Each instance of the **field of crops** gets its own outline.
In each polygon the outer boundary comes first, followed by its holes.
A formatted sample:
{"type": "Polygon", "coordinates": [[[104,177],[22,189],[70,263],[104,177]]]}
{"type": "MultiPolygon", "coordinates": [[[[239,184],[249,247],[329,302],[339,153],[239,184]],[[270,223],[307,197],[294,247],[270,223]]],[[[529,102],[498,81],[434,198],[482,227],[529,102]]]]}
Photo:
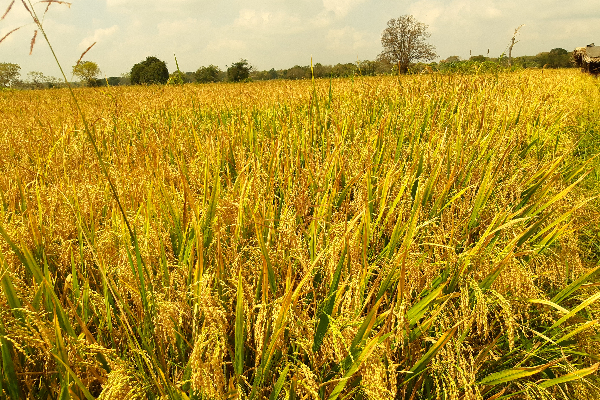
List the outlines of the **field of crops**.
{"type": "Polygon", "coordinates": [[[0,93],[0,293],[1,397],[40,399],[404,399],[599,398],[600,294],[596,272],[600,272],[600,159],[593,157],[600,152],[600,81],[575,71],[534,70],[504,74],[407,76],[308,81],[81,89],[74,92],[88,124],[88,132],[67,89],[0,93]]]}

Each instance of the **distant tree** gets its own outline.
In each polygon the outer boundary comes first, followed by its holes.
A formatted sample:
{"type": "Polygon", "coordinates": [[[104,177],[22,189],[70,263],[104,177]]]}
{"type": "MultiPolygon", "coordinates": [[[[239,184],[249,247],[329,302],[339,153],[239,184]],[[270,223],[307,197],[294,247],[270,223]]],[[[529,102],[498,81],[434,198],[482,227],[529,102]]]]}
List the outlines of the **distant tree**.
{"type": "Polygon", "coordinates": [[[119,86],[121,83],[121,78],[119,77],[110,77],[107,79],[109,87],[110,86],[119,86]]]}
{"type": "Polygon", "coordinates": [[[18,64],[10,63],[0,63],[0,87],[11,87],[15,85],[19,82],[20,74],[20,67],[18,64]]]}
{"type": "Polygon", "coordinates": [[[339,63],[337,64],[331,68],[330,75],[333,77],[349,77],[355,75],[356,71],[358,73],[356,64],[352,63],[347,63],[343,64],[339,63]]]}
{"type": "Polygon", "coordinates": [[[460,57],[458,56],[451,56],[446,59],[440,62],[449,63],[455,63],[460,61],[460,57]]]}
{"type": "Polygon", "coordinates": [[[383,50],[377,59],[387,62],[398,64],[399,73],[405,74],[408,70],[409,65],[417,60],[430,61],[437,57],[434,46],[426,43],[426,39],[431,36],[427,31],[428,26],[418,21],[411,15],[405,15],[395,19],[390,19],[387,24],[387,28],[383,31],[381,39],[383,50]]]}
{"type": "Polygon", "coordinates": [[[571,56],[567,50],[560,48],[556,48],[548,52],[538,53],[535,58],[539,67],[554,68],[565,68],[572,67],[571,56]]]}
{"type": "Polygon", "coordinates": [[[540,52],[535,56],[537,63],[540,68],[542,68],[549,64],[549,52],[540,52]]]}
{"type": "Polygon", "coordinates": [[[41,72],[37,71],[32,71],[27,74],[27,86],[33,89],[38,89],[51,88],[60,86],[61,81],[54,77],[45,75],[41,72]]]}
{"type": "Polygon", "coordinates": [[[205,83],[220,82],[220,77],[221,71],[219,67],[211,64],[212,65],[200,67],[194,74],[195,81],[199,83],[205,83]]]}
{"type": "Polygon", "coordinates": [[[73,67],[73,75],[78,77],[88,86],[97,86],[96,79],[101,72],[97,64],[97,63],[89,61],[82,61],[73,67]]]}
{"type": "Polygon", "coordinates": [[[98,78],[100,79],[95,79],[91,82],[90,86],[93,87],[106,87],[107,85],[107,79],[103,78],[98,78]]]}
{"type": "Polygon", "coordinates": [[[297,65],[287,70],[286,71],[285,75],[286,79],[295,80],[310,78],[311,76],[310,66],[301,66],[297,65]]]}
{"type": "Polygon", "coordinates": [[[136,64],[132,67],[130,75],[131,84],[166,84],[169,78],[169,72],[165,62],[158,59],[158,58],[150,56],[146,58],[146,60],[136,64]]]}
{"type": "Polygon", "coordinates": [[[382,64],[377,61],[372,61],[367,60],[363,61],[359,61],[357,64],[360,75],[365,76],[374,76],[382,73],[382,64]]]}
{"type": "Polygon", "coordinates": [[[274,79],[278,79],[279,76],[278,75],[277,71],[273,68],[269,70],[267,74],[268,78],[268,79],[272,80],[274,79]]]}
{"type": "Polygon", "coordinates": [[[519,42],[519,41],[516,40],[517,34],[518,36],[519,30],[524,26],[523,24],[516,28],[513,35],[511,39],[511,42],[508,48],[509,52],[508,57],[508,65],[511,66],[512,66],[512,51],[515,44],[519,42]]]}
{"type": "Polygon", "coordinates": [[[228,80],[235,82],[242,81],[248,79],[252,68],[246,59],[242,59],[237,62],[232,64],[227,70],[228,80]]]}
{"type": "Polygon", "coordinates": [[[568,55],[569,53],[568,51],[562,48],[555,48],[550,51],[549,54],[555,56],[561,56],[568,55]]]}
{"type": "Polygon", "coordinates": [[[475,56],[471,56],[469,59],[469,61],[482,62],[484,62],[488,59],[485,56],[481,55],[477,55],[475,56]]]}
{"type": "Polygon", "coordinates": [[[176,66],[176,71],[170,74],[167,84],[177,85],[181,85],[186,83],[188,82],[186,74],[180,70],[176,56],[174,54],[174,58],[176,66]]]}
{"type": "Polygon", "coordinates": [[[554,48],[549,53],[549,61],[553,68],[566,68],[574,66],[571,61],[571,54],[566,50],[562,48],[554,48]]]}
{"type": "Polygon", "coordinates": [[[27,74],[28,82],[31,87],[35,89],[42,89],[45,87],[46,77],[42,72],[36,71],[32,71],[27,74]]]}
{"type": "Polygon", "coordinates": [[[131,85],[131,73],[129,72],[127,73],[122,73],[120,77],[120,85],[131,85]]]}
{"type": "Polygon", "coordinates": [[[313,67],[313,73],[315,78],[321,78],[328,77],[331,75],[331,71],[332,67],[328,65],[323,65],[320,63],[316,63],[313,67]]]}
{"type": "Polygon", "coordinates": [[[186,74],[178,70],[177,70],[170,74],[170,75],[167,83],[170,84],[179,85],[183,84],[187,82],[187,79],[186,74]]]}

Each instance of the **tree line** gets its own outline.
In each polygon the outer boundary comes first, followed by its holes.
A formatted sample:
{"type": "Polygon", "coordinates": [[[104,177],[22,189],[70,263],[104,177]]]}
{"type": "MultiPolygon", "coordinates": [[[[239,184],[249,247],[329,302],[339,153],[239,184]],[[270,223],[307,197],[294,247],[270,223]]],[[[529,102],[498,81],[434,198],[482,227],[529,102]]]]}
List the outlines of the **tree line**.
{"type": "MultiPolygon", "coordinates": [[[[395,75],[399,72],[397,64],[383,60],[368,60],[351,63],[340,63],[333,65],[314,64],[311,71],[311,65],[298,65],[285,69],[257,70],[245,59],[233,63],[224,70],[215,65],[202,66],[193,72],[183,72],[176,70],[170,74],[165,62],[155,57],[148,57],[147,59],[135,65],[130,72],[115,77],[99,78],[101,71],[96,62],[84,61],[74,68],[74,76],[79,77],[81,85],[93,87],[130,85],[135,84],[206,83],[253,81],[260,81],[280,79],[295,80],[315,78],[339,78],[357,76],[395,75]]],[[[457,56],[452,56],[438,62],[424,63],[409,63],[405,73],[442,72],[458,72],[476,67],[480,69],[492,69],[508,65],[505,57],[487,57],[483,55],[476,55],[464,60],[457,56]]],[[[36,71],[29,72],[24,80],[20,77],[20,65],[12,63],[0,63],[0,88],[31,89],[59,88],[65,85],[63,81],[36,71]]],[[[569,68],[574,66],[571,60],[571,53],[561,48],[556,48],[546,52],[541,52],[534,56],[513,57],[513,68],[569,68]]]]}
{"type": "Polygon", "coordinates": [[[195,72],[183,72],[178,69],[170,74],[166,62],[151,56],[133,66],[130,72],[119,77],[112,77],[105,80],[95,78],[99,72],[96,64],[92,62],[84,62],[78,67],[80,71],[74,73],[88,86],[151,84],[215,83],[220,82],[241,82],[283,79],[294,80],[316,78],[335,78],[357,76],[370,76],[394,73],[394,65],[383,61],[359,61],[355,63],[339,63],[335,65],[324,65],[318,62],[312,67],[308,65],[303,66],[297,65],[287,69],[258,70],[245,59],[234,62],[224,70],[217,66],[212,64],[198,68],[195,72]]]}
{"type": "MultiPolygon", "coordinates": [[[[429,37],[428,26],[418,21],[411,15],[403,15],[389,20],[382,34],[381,41],[383,49],[376,60],[332,65],[315,64],[302,66],[298,65],[287,69],[257,70],[245,59],[234,62],[224,70],[212,64],[198,68],[195,72],[182,72],[175,57],[176,70],[170,73],[166,62],[153,56],[148,57],[133,66],[130,71],[118,77],[99,78],[101,71],[97,63],[90,61],[78,62],[72,69],[73,76],[80,79],[79,84],[91,87],[127,85],[206,83],[283,79],[338,78],[342,77],[435,72],[450,73],[454,72],[463,73],[496,71],[500,69],[531,68],[566,68],[574,66],[569,52],[561,47],[532,56],[512,57],[511,53],[520,27],[516,29],[512,39],[508,58],[503,55],[497,58],[486,57],[482,55],[472,56],[467,60],[462,60],[455,55],[439,62],[430,62],[437,57],[435,47],[426,42],[429,37]]],[[[38,72],[30,72],[25,80],[20,80],[20,66],[12,63],[0,63],[0,88],[34,89],[58,87],[65,85],[61,81],[38,72]]]]}

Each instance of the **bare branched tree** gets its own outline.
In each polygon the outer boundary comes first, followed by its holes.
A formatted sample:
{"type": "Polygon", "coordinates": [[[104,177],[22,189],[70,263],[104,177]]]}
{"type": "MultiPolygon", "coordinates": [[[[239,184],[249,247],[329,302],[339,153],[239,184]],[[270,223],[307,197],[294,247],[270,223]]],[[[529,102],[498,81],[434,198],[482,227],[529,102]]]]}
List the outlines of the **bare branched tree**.
{"type": "Polygon", "coordinates": [[[426,24],[419,22],[411,15],[405,15],[395,19],[393,18],[388,21],[387,28],[383,31],[381,40],[383,47],[383,51],[378,57],[379,60],[398,64],[399,73],[406,73],[411,62],[420,61],[430,61],[437,57],[434,46],[426,43],[426,39],[431,36],[427,31],[428,26],[426,24]]]}
{"type": "Polygon", "coordinates": [[[509,66],[513,65],[512,64],[512,50],[515,44],[519,42],[516,38],[518,34],[520,29],[525,25],[523,24],[516,28],[515,30],[508,49],[509,50],[508,59],[509,66]]]}

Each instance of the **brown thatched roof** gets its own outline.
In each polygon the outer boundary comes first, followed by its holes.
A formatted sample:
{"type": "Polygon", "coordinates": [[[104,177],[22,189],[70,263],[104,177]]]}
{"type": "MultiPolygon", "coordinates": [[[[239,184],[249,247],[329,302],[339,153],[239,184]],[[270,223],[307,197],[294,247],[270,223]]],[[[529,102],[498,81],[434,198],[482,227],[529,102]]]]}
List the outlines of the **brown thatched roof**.
{"type": "Polygon", "coordinates": [[[600,63],[600,46],[589,46],[585,47],[579,47],[575,49],[573,56],[576,61],[583,61],[589,64],[592,63],[600,63]]]}

